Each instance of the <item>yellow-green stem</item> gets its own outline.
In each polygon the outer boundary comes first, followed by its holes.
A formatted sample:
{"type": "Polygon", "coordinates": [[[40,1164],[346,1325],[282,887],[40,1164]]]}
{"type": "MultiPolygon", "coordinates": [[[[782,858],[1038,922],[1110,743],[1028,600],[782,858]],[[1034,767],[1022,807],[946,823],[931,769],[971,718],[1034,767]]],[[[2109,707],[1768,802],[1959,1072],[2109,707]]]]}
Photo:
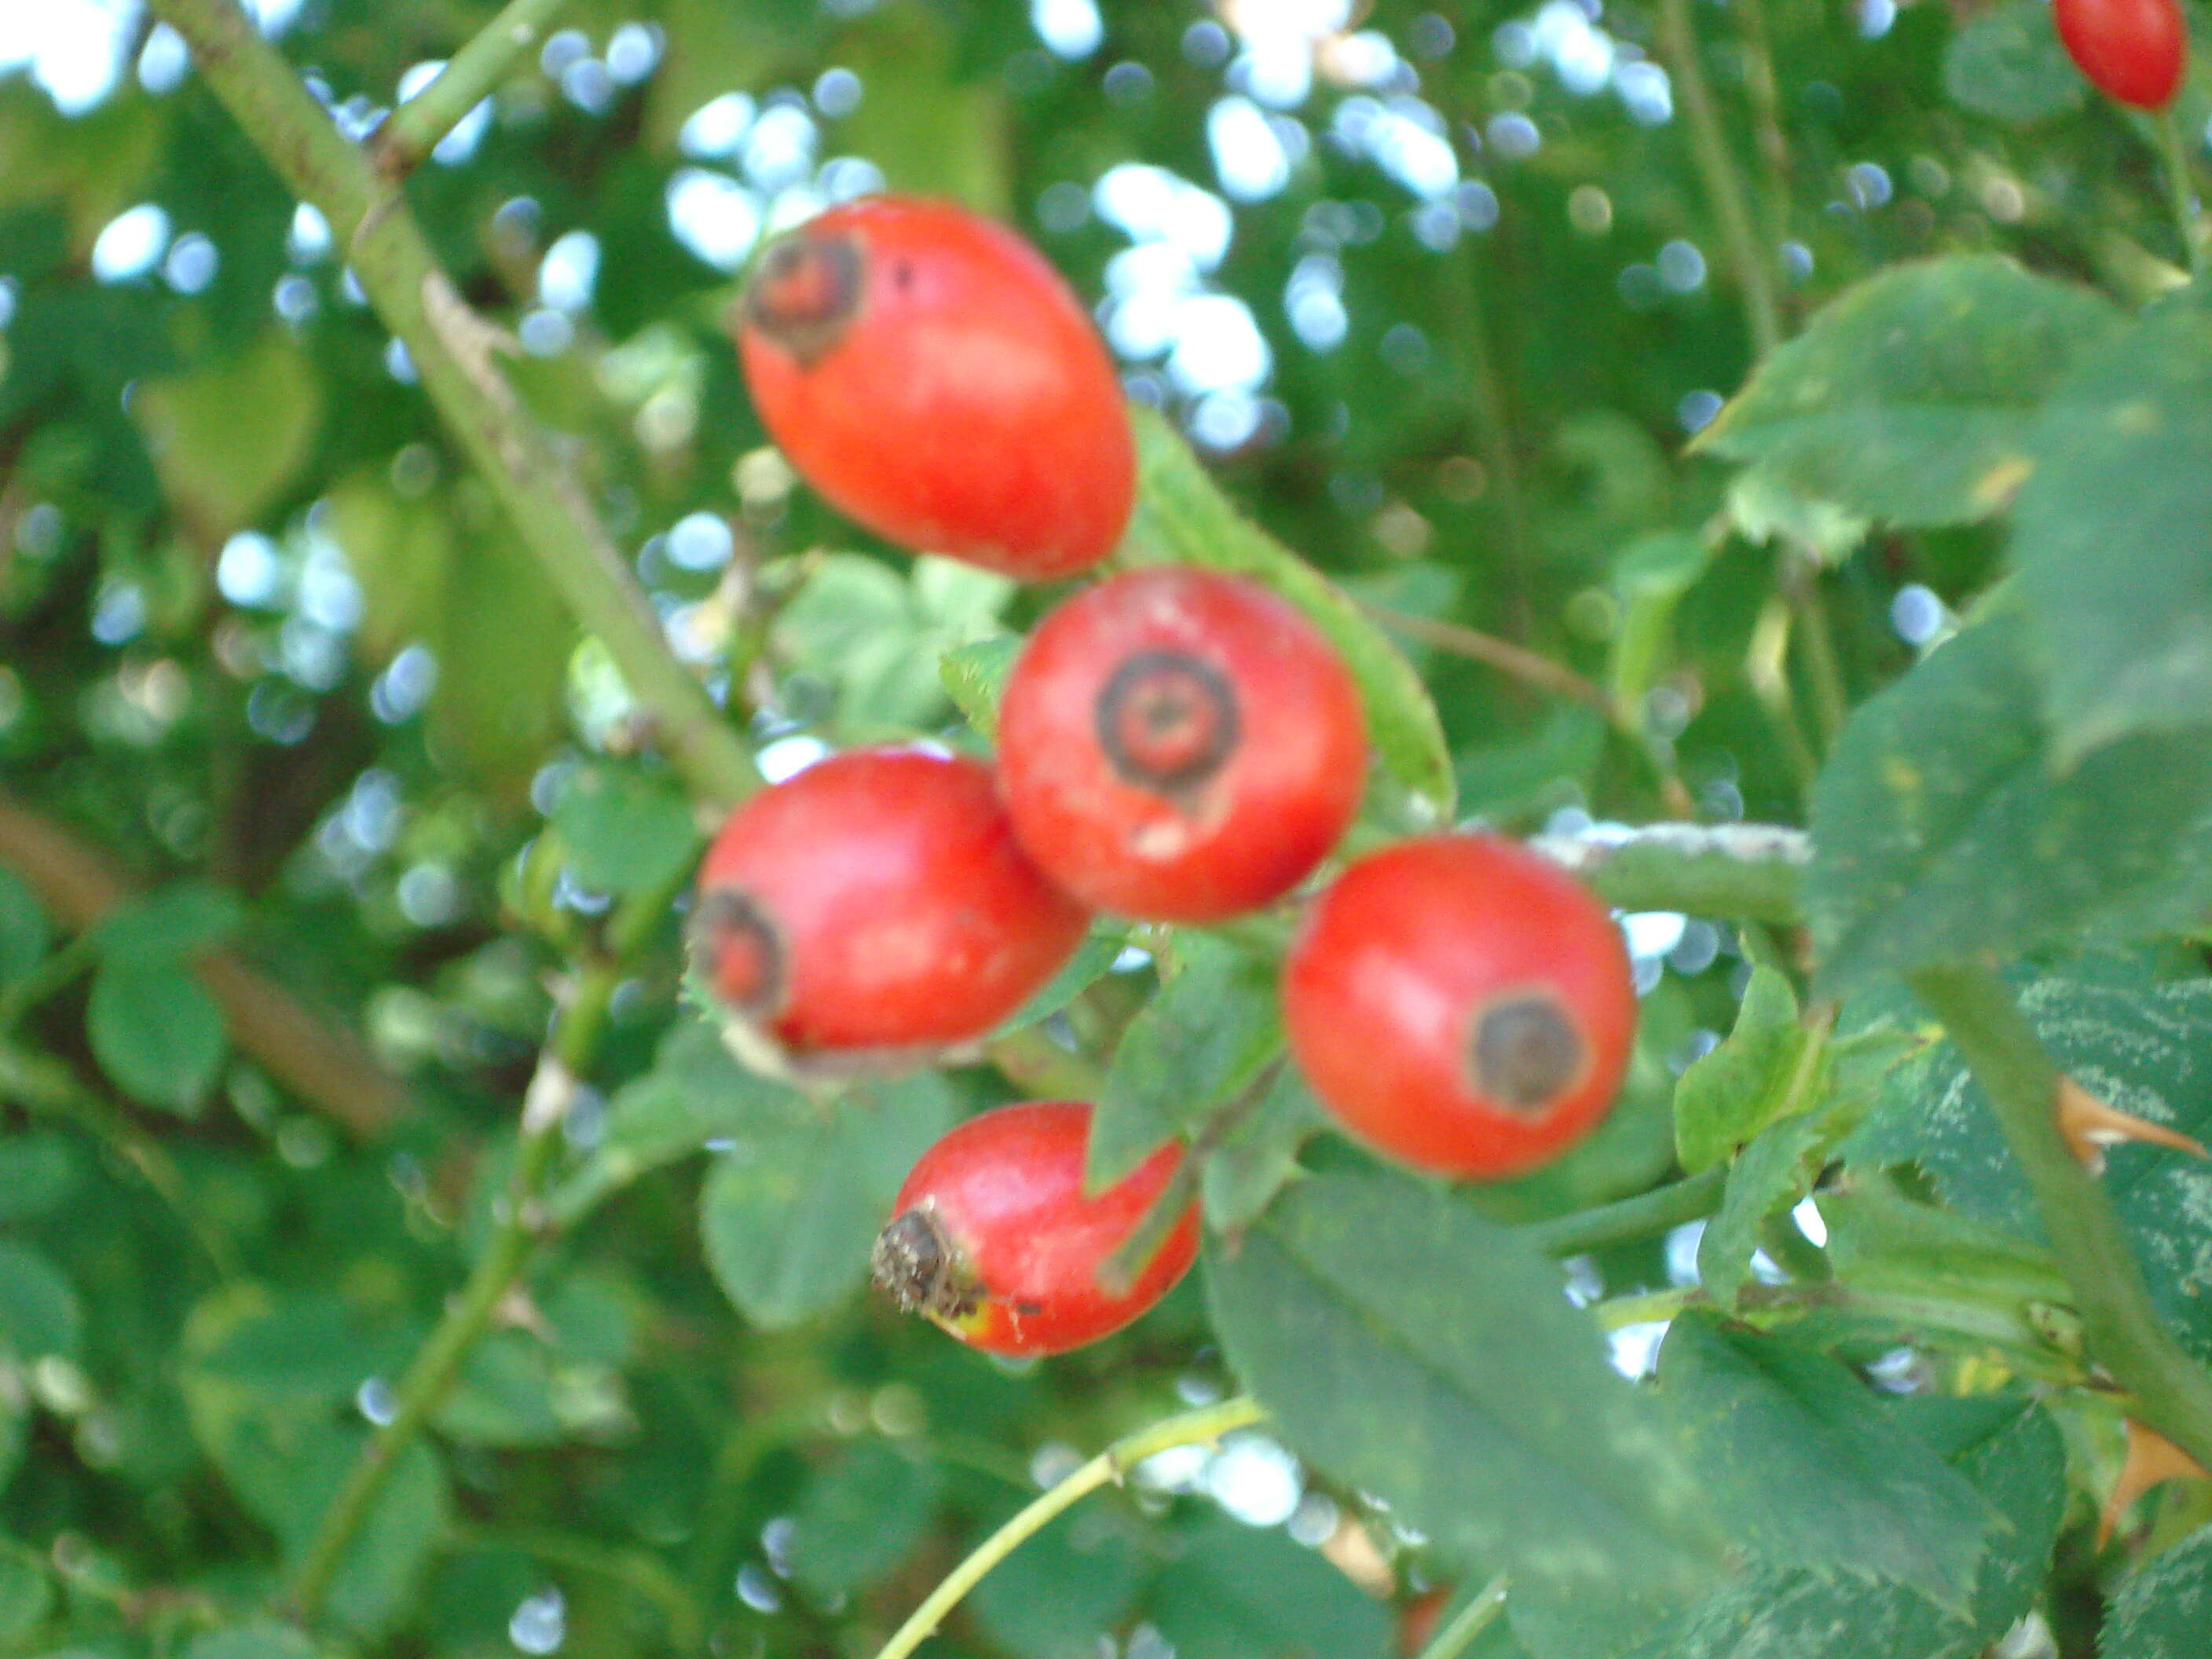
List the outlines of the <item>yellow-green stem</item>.
{"type": "Polygon", "coordinates": [[[1754,357],[1765,358],[1783,337],[1773,276],[1774,251],[1762,246],[1749,210],[1742,181],[1705,76],[1688,0],[1661,0],[1659,27],[1660,47],[1680,95],[1698,167],[1743,295],[1754,357]]]}
{"type": "Polygon", "coordinates": [[[1017,1548],[1085,1496],[1109,1484],[1119,1484],[1135,1466],[1159,1452],[1188,1444],[1214,1442],[1232,1431],[1262,1420],[1264,1410],[1249,1396],[1239,1397],[1174,1417],[1117,1441],[1020,1510],[968,1556],[933,1590],[880,1650],[876,1659],[907,1659],[934,1632],[966,1594],[1017,1548]]]}
{"type": "Polygon", "coordinates": [[[413,169],[541,42],[550,22],[568,0],[513,0],[495,17],[465,44],[420,94],[401,105],[373,135],[370,153],[379,171],[397,178],[413,169]]]}
{"type": "Polygon", "coordinates": [[[2188,141],[2172,105],[2155,117],[2163,166],[2177,230],[2183,246],[2185,260],[2193,277],[2202,280],[2207,273],[2209,259],[2212,259],[2212,246],[2209,246],[2200,208],[2193,185],[2188,141]]]}
{"type": "Polygon", "coordinates": [[[1502,1574],[1494,1578],[1442,1629],[1422,1653],[1419,1659],[1459,1659],[1504,1609],[1508,1591],[1508,1577],[1502,1574]]]}

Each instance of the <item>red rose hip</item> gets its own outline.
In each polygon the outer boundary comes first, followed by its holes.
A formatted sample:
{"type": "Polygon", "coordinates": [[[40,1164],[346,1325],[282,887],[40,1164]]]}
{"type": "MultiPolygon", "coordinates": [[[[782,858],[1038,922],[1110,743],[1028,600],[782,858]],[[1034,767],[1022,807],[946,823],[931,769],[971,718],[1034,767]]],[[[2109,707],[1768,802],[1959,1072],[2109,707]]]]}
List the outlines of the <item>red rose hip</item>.
{"type": "Polygon", "coordinates": [[[1185,1211],[1126,1291],[1110,1291],[1098,1284],[1098,1271],[1127,1240],[1175,1175],[1183,1152],[1179,1142],[1165,1143],[1123,1180],[1094,1197],[1084,1196],[1084,1167],[1092,1108],[1079,1103],[1050,1102],[1002,1106],[958,1125],[929,1150],[911,1170],[872,1256],[875,1281],[908,1311],[922,1311],[969,1346],[1010,1356],[1058,1353],[1095,1341],[1119,1329],[1156,1304],[1188,1273],[1199,1237],[1195,1204],[1185,1211]]]}
{"type": "Polygon", "coordinates": [[[1498,1179],[1547,1163],[1594,1127],[1612,1106],[1632,1051],[1638,1006],[1625,946],[1607,910],[1571,877],[1514,842],[1485,835],[1449,835],[1409,840],[1356,860],[1315,903],[1285,962],[1284,1004],[1291,1048],[1316,1093],[1346,1131],[1403,1163],[1460,1177],[1498,1179]]]}
{"type": "Polygon", "coordinates": [[[1043,257],[1009,230],[948,204],[880,196],[832,208],[768,248],[733,318],[744,369],[762,421],[793,465],[822,495],[859,523],[908,548],[945,554],[1029,581],[1062,578],[1098,562],[1117,544],[1134,500],[1134,447],[1116,370],[1085,309],[1043,257]]]}
{"type": "Polygon", "coordinates": [[[793,1060],[933,1050],[979,1037],[1012,1012],[1069,958],[1087,931],[1085,909],[1048,882],[1016,845],[985,765],[908,750],[864,750],[827,759],[757,794],[733,811],[704,859],[690,931],[699,975],[738,1021],[776,1042],[793,1060]]]}
{"type": "Polygon", "coordinates": [[[2178,0],[2052,0],[2053,20],[2064,48],[2087,81],[2112,99],[2139,108],[2160,109],[2170,103],[2181,86],[2189,40],[2185,19],[2178,0]]]}
{"type": "Polygon", "coordinates": [[[1054,880],[1091,905],[1125,915],[1191,923],[1221,919],[1267,902],[1290,890],[1328,854],[1355,817],[1365,775],[1365,730],[1358,689],[1326,638],[1301,613],[1266,588],[1243,578],[1200,568],[1164,568],[1123,574],[1064,603],[1044,619],[1016,660],[1003,699],[999,734],[1000,789],[1020,842],[1054,880]]]}

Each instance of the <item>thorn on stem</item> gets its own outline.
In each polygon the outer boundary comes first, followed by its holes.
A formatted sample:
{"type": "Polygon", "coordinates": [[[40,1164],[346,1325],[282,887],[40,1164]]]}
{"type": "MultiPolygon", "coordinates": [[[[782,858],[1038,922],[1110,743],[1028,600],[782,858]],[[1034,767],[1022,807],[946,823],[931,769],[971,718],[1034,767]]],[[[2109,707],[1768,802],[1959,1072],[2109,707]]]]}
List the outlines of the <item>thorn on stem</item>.
{"type": "Polygon", "coordinates": [[[2101,1513],[2097,1542],[2100,1549],[2110,1540],[2120,1520],[2139,1498],[2156,1486],[2174,1479],[2212,1480],[2212,1474],[2168,1440],[2130,1418],[2126,1421],[2127,1449],[2124,1465],[2101,1513]]]}
{"type": "Polygon", "coordinates": [[[2087,1091],[2069,1077],[2060,1079],[2056,1108],[2059,1127],[2075,1158],[2094,1175],[2104,1172],[2106,1147],[2130,1141],[2148,1143],[2203,1158],[2212,1157],[2200,1142],[2172,1127],[2115,1109],[2087,1091]]]}

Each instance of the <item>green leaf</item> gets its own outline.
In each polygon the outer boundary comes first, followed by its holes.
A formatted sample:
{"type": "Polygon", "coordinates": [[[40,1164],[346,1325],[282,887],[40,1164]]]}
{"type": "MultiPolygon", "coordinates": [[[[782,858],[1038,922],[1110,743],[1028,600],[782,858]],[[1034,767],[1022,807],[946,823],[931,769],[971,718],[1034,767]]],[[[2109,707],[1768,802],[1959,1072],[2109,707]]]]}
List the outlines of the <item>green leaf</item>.
{"type": "Polygon", "coordinates": [[[1800,1024],[1796,998],[1785,975],[1762,963],[1754,969],[1730,1036],[1685,1070],[1675,1089],[1675,1135],[1682,1169],[1692,1174],[1723,1161],[1778,1118],[1809,1103],[1817,1094],[1818,1079],[1805,1075],[1807,1066],[1818,1067],[1820,1037],[1800,1024]]]}
{"type": "Polygon", "coordinates": [[[42,1560],[32,1552],[0,1537],[0,1641],[11,1642],[27,1638],[51,1616],[55,1602],[53,1585],[42,1560]]]}
{"type": "Polygon", "coordinates": [[[2161,307],[2081,355],[2051,398],[2029,447],[2036,470],[2019,498],[2013,550],[2021,591],[2050,665],[2046,699],[2060,763],[2069,764],[2120,737],[2136,732],[2185,732],[2201,746],[2212,716],[2212,313],[2179,304],[2161,307]]]}
{"type": "Polygon", "coordinates": [[[350,1401],[364,1377],[396,1375],[412,1353],[421,1333],[396,1321],[373,1322],[336,1294],[306,1291],[264,1294],[251,1306],[234,1309],[221,1334],[199,1352],[195,1370],[270,1403],[350,1401]]]}
{"type": "Polygon", "coordinates": [[[1939,1604],[1962,1608],[1971,1595],[1986,1534],[1999,1521],[1968,1481],[1894,1425],[1864,1385],[1834,1360],[1787,1337],[1764,1335],[1694,1310],[1674,1321],[1658,1357],[1659,1383],[1706,1471],[1729,1471],[1712,1489],[1730,1535],[1755,1540],[1759,1556],[1771,1565],[1886,1579],[1913,1588],[1939,1604]]]}
{"type": "Polygon", "coordinates": [[[222,1012],[204,988],[171,961],[133,955],[105,960],[94,979],[87,1012],[87,1032],[94,1056],[107,1076],[125,1093],[148,1105],[188,1115],[197,1113],[219,1075],[227,1048],[222,1012]]]}
{"type": "Polygon", "coordinates": [[[913,1163],[950,1125],[952,1115],[950,1089],[936,1073],[860,1085],[827,1106],[793,1094],[761,1103],[728,1135],[733,1144],[721,1156],[701,1196],[707,1262],[732,1300],[750,1322],[769,1328],[793,1324],[821,1312],[846,1296],[865,1279],[872,1246],[913,1163]]]}
{"type": "Polygon", "coordinates": [[[1316,1552],[1302,1547],[1279,1530],[1253,1528],[1216,1515],[1185,1535],[1181,1550],[1160,1572],[1147,1597],[1147,1612],[1179,1659],[1251,1659],[1257,1655],[1307,1655],[1317,1659],[1378,1659],[1390,1650],[1390,1620],[1385,1607],[1362,1591],[1316,1552]]]}
{"type": "Polygon", "coordinates": [[[140,423],[163,484],[178,511],[207,544],[216,544],[264,517],[314,452],[322,417],[322,386],[314,365],[287,330],[272,327],[252,349],[228,361],[200,360],[202,365],[185,375],[140,386],[129,407],[140,423]]]}
{"type": "Polygon", "coordinates": [[[495,1331],[474,1346],[464,1361],[453,1389],[436,1414],[439,1432],[469,1444],[507,1448],[550,1445],[566,1438],[571,1430],[555,1404],[556,1386],[552,1355],[538,1337],[521,1330],[495,1331]]]}
{"type": "Polygon", "coordinates": [[[1007,680],[1024,641],[1018,635],[998,635],[946,652],[939,660],[939,672],[942,685],[969,726],[988,741],[996,739],[1000,708],[1007,680]]]}
{"type": "Polygon", "coordinates": [[[315,1659],[316,1649],[300,1632],[267,1619],[211,1631],[197,1637],[185,1650],[184,1659],[315,1659]]]}
{"type": "Polygon", "coordinates": [[[943,720],[948,688],[940,673],[945,656],[1000,632],[996,618],[1016,587],[1009,579],[943,558],[916,559],[910,574],[874,558],[852,554],[827,554],[810,562],[808,579],[776,617],[773,640],[781,659],[829,684],[836,696],[830,732],[842,743],[866,743],[931,730],[943,720]]]}
{"type": "Polygon", "coordinates": [[[1539,1659],[1979,1659],[2037,1601],[2066,1501],[2064,1449],[2055,1425],[2036,1407],[2002,1398],[1986,1401],[1911,1400],[1893,1407],[1901,1425],[1918,1434],[1978,1492],[1986,1510],[2001,1518],[1989,1535],[1969,1609],[1948,1610],[1905,1585],[1784,1568],[1758,1561],[1691,1610],[1654,1619],[1644,1606],[1586,1597],[1577,1604],[1517,1584],[1506,1606],[1513,1630],[1539,1659]]]}
{"type": "Polygon", "coordinates": [[[1285,1441],[1329,1480],[1376,1494],[1450,1556],[1510,1565],[1517,1583],[1561,1582],[1608,1594],[1628,1585],[1675,1592],[1698,1583],[1715,1558],[1704,1498],[1644,1397],[1610,1367],[1594,1324],[1565,1302],[1557,1267],[1442,1190],[1399,1176],[1328,1175],[1292,1184],[1231,1248],[1209,1239],[1205,1277],[1212,1322],[1233,1371],[1269,1409],[1285,1441]]]}
{"type": "Polygon", "coordinates": [[[0,1354],[25,1367],[49,1355],[75,1361],[81,1354],[84,1316],[77,1293],[64,1273],[42,1253],[27,1244],[0,1240],[0,1354]]]}
{"type": "Polygon", "coordinates": [[[1109,921],[1099,921],[1069,962],[997,1029],[1001,1032],[1018,1030],[1065,1011],[1082,993],[1107,975],[1128,945],[1128,931],[1124,926],[1109,921]]]}
{"type": "Polygon", "coordinates": [[[237,931],[244,919],[243,905],[232,890],[199,881],[181,881],[135,900],[103,918],[92,931],[93,941],[104,957],[158,959],[166,966],[217,943],[237,931]]]}
{"type": "Polygon", "coordinates": [[[1383,632],[1321,574],[1237,512],[1172,427],[1155,410],[1132,407],[1139,457],[1139,501],[1117,557],[1126,565],[1188,563],[1229,570],[1262,581],[1304,613],[1332,641],[1363,692],[1370,740],[1382,765],[1423,819],[1448,822],[1455,797],[1452,763],[1434,704],[1417,672],[1383,632]]]}
{"type": "Polygon", "coordinates": [[[1274,966],[1218,938],[1188,931],[1177,938],[1170,975],[1122,1035],[1097,1103],[1087,1148],[1085,1184],[1095,1193],[1121,1179],[1170,1137],[1191,1128],[1245,1088],[1281,1049],[1282,1039],[1274,966]]]}
{"type": "Polygon", "coordinates": [[[2030,274],[2002,256],[1973,253],[1894,267],[1853,288],[1816,315],[1802,335],[1774,351],[1699,438],[1698,446],[1728,459],[1757,464],[1789,489],[1893,526],[1925,526],[1973,522],[2002,510],[2029,471],[2028,441],[2045,398],[2070,361],[2118,325],[2119,313],[2093,291],[2030,274]]]}
{"type": "Polygon", "coordinates": [[[757,1123],[791,1110],[797,1097],[790,1088],[744,1068],[729,1054],[710,1019],[690,1014],[678,1018],[661,1042],[652,1070],[623,1087],[613,1098],[605,1135],[581,1167],[556,1190],[548,1207],[558,1218],[573,1219],[638,1176],[702,1150],[711,1141],[735,1137],[757,1123]]]}
{"type": "MultiPolygon", "coordinates": [[[[2086,955],[2039,975],[2015,974],[2021,1009],[2063,1072],[2114,1107],[2212,1144],[2212,1077],[2203,1060],[2212,1050],[2212,982],[2185,952],[2143,951],[2086,955]]],[[[2036,1243],[2045,1241],[2032,1196],[1989,1110],[1985,1097],[1949,1041],[1930,1044],[1892,1075],[1869,1118],[1842,1147],[1849,1168],[1872,1171],[1910,1164],[1923,1171],[1946,1205],[2036,1243]]],[[[2212,1364],[2212,1165],[2168,1149],[2130,1144],[2109,1149],[2105,1183],[2145,1270],[2153,1300],[2179,1340],[2200,1360],[2212,1364]]],[[[1899,994],[1895,1019],[1925,1019],[1899,994]]]]}
{"type": "Polygon", "coordinates": [[[1200,1193],[1206,1223],[1218,1232],[1234,1235],[1249,1224],[1297,1173],[1297,1154],[1304,1142],[1326,1125],[1325,1113],[1295,1066],[1284,1066],[1252,1108],[1206,1155],[1201,1173],[1200,1193]]]}
{"type": "Polygon", "coordinates": [[[884,1438],[872,1438],[854,1444],[807,1481],[798,1499],[790,1560],[794,1582],[817,1602],[866,1589],[894,1571],[928,1533],[943,1488],[942,1473],[932,1461],[884,1438]]]}
{"type": "Polygon", "coordinates": [[[2099,1650],[2101,1659],[2197,1659],[2204,1652],[2208,1628],[2212,1628],[2212,1526],[2204,1527],[2151,1559],[2124,1580],[2108,1607],[2099,1650]]]}
{"type": "Polygon", "coordinates": [[[0,1223],[23,1221],[52,1214],[69,1200],[81,1177],[82,1169],[71,1141],[59,1130],[42,1129],[0,1137],[0,1223]]]}
{"type": "Polygon", "coordinates": [[[1636,538],[1613,558],[1612,582],[1621,606],[1612,635],[1608,675],[1611,690],[1623,708],[1638,708],[1663,670],[1673,619],[1680,601],[1711,565],[1717,544],[1708,538],[1673,532],[1654,532],[1636,538]]]}
{"type": "Polygon", "coordinates": [[[611,764],[580,767],[569,779],[552,816],[576,878],[586,887],[616,896],[664,891],[673,888],[697,855],[702,840],[685,795],[672,781],[611,764]]]}
{"type": "Polygon", "coordinates": [[[34,894],[16,875],[4,868],[0,868],[0,987],[4,987],[26,974],[45,957],[52,944],[51,927],[34,894]]]}
{"type": "Polygon", "coordinates": [[[2079,109],[2084,101],[2088,87],[2069,58],[2052,25],[2050,7],[2041,0],[2015,0],[1959,27],[1946,46],[1943,61],[1944,87],[1951,100],[1971,112],[2025,126],[2079,109]]]}
{"type": "Polygon", "coordinates": [[[2106,747],[2063,775],[2052,773],[2039,720],[2040,696],[2016,616],[2008,611],[1968,629],[1853,714],[1815,786],[1811,818],[1815,854],[1803,895],[1819,963],[1816,988],[1832,997],[1883,974],[1984,954],[2010,955],[2098,923],[2130,931],[2189,925],[2212,899],[2212,744],[2178,737],[2138,737],[2106,747]]]}

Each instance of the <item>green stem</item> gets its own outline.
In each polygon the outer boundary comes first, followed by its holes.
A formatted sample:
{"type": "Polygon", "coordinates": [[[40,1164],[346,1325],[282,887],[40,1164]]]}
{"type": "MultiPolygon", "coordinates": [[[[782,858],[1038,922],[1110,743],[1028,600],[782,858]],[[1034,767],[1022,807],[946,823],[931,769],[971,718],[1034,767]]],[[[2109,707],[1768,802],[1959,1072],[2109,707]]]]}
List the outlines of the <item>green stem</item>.
{"type": "Polygon", "coordinates": [[[1585,1254],[1616,1243],[1643,1239],[1683,1224],[1711,1216],[1718,1206],[1726,1182],[1726,1170],[1716,1168],[1640,1194],[1577,1212],[1523,1225],[1517,1231],[1546,1255],[1560,1258],[1585,1254]]]}
{"type": "Polygon", "coordinates": [[[1443,293],[1455,337],[1464,353],[1478,435],[1504,529],[1506,556],[1502,562],[1510,629],[1525,638],[1532,624],[1526,583],[1534,562],[1534,545],[1503,379],[1499,374],[1488,319],[1474,274],[1473,253],[1446,261],[1443,293]]]}
{"type": "Polygon", "coordinates": [[[429,84],[396,110],[373,135],[369,151],[377,170],[395,179],[413,170],[538,45],[553,19],[568,0],[513,0],[491,22],[465,44],[429,84]]]}
{"type": "Polygon", "coordinates": [[[316,1617],[349,1546],[402,1457],[441,1407],[467,1354],[484,1333],[532,1255],[545,1222],[539,1200],[562,1141],[562,1129],[582,1069],[597,1043],[621,971],[613,963],[594,963],[577,977],[531,1085],[524,1104],[521,1137],[495,1231],[460,1292],[410,1364],[397,1390],[394,1412],[356,1462],[325,1514],[296,1577],[293,1601],[303,1620],[316,1617]]]}
{"type": "Polygon", "coordinates": [[[1659,46],[1680,98],[1701,177],[1743,293],[1754,357],[1765,358],[1783,338],[1769,252],[1762,247],[1747,203],[1746,192],[1703,70],[1688,0],[1660,0],[1659,46]]]}
{"type": "Polygon", "coordinates": [[[2201,213],[2192,185],[2188,143],[2172,106],[2169,105],[2155,117],[2163,163],[2178,231],[2192,276],[2201,280],[2208,274],[2208,261],[2212,259],[2212,249],[2209,249],[2201,213]]]}
{"type": "Polygon", "coordinates": [[[1114,1443],[1012,1516],[957,1566],[923,1601],[878,1653],[876,1659],[907,1659],[933,1634],[966,1594],[1014,1550],[1091,1491],[1121,1481],[1136,1466],[1158,1452],[1187,1444],[1214,1442],[1231,1431],[1261,1421],[1266,1412],[1249,1396],[1237,1396],[1224,1402],[1176,1416],[1114,1443]]]}
{"type": "Polygon", "coordinates": [[[185,38],[207,83],[295,193],[321,210],[377,314],[404,345],[425,391],[580,623],[601,640],[692,792],[705,805],[728,805],[753,792],[761,781],[747,751],[696,678],[670,653],[659,622],[568,466],[528,414],[493,356],[501,338],[463,302],[394,185],[335,129],[282,58],[232,0],[155,0],[155,11],[185,38]]]}
{"type": "Polygon", "coordinates": [[[2134,1398],[2130,1413],[2206,1466],[2212,1466],[2212,1376],[2190,1358],[2169,1335],[2150,1297],[2142,1270],[2103,1184],[2076,1160],[2062,1133],[2056,1114],[2059,1072],[2004,982],[1987,967],[1927,968],[1910,976],[1911,988],[1942,1022],[1987,1096],[1998,1125],[2032,1189],[2057,1262],[2075,1293],[2087,1350],[2134,1398]]]}
{"type": "Polygon", "coordinates": [[[1812,685],[1814,710],[1825,746],[1832,746],[1850,716],[1850,703],[1833,629],[1820,580],[1820,568],[1817,556],[1796,550],[1783,554],[1789,565],[1783,583],[1797,625],[1794,631],[1802,647],[1806,669],[1812,685]]]}
{"type": "Polygon", "coordinates": [[[1776,248],[1790,236],[1792,213],[1791,166],[1764,0],[1731,0],[1730,9],[1739,23],[1767,210],[1767,234],[1776,248]]]}
{"type": "Polygon", "coordinates": [[[1504,1609],[1510,1580],[1502,1574],[1493,1579],[1444,1626],[1424,1650],[1419,1659],[1459,1659],[1504,1609]]]}
{"type": "Polygon", "coordinates": [[[1589,1310],[1601,1330],[1615,1332],[1634,1325],[1670,1321],[1686,1309],[1705,1300],[1704,1291],[1692,1285],[1626,1296],[1595,1304],[1589,1310]]]}
{"type": "Polygon", "coordinates": [[[1721,920],[1794,925],[1801,920],[1800,888],[1813,848],[1802,831],[1784,827],[1747,823],[1707,825],[1655,823],[1620,836],[1539,836],[1528,842],[1532,848],[1580,877],[1608,904],[1621,909],[1674,911],[1721,920]]]}

